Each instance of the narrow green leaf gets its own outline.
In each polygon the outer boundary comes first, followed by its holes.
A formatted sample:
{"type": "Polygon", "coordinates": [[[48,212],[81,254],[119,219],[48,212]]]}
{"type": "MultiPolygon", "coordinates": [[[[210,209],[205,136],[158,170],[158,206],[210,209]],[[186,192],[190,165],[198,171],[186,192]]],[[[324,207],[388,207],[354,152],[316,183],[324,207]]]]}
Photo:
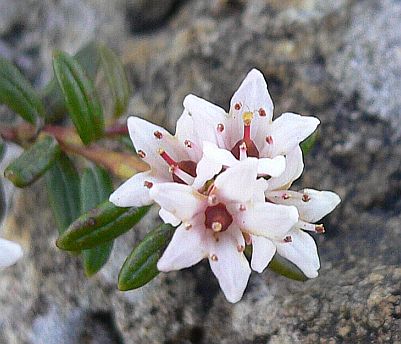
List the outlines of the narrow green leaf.
{"type": "MultiPolygon", "coordinates": [[[[63,95],[56,79],[57,78],[53,78],[42,91],[42,100],[46,105],[46,119],[48,123],[58,119],[63,118],[67,110],[63,95]]],[[[80,49],[74,56],[77,62],[80,64],[88,78],[94,82],[100,63],[99,44],[92,41],[80,49]]]]}
{"type": "Polygon", "coordinates": [[[41,101],[29,82],[12,63],[0,56],[0,104],[4,104],[17,113],[27,121],[32,124],[36,124],[39,116],[44,116],[44,109],[41,101]]]}
{"type": "Polygon", "coordinates": [[[0,225],[2,221],[6,211],[6,203],[4,191],[2,180],[0,178],[0,225]]]}
{"type": "MultiPolygon", "coordinates": [[[[102,168],[95,166],[95,167],[86,169],[83,174],[81,180],[81,213],[85,213],[107,199],[113,190],[112,181],[106,171],[102,168]]],[[[114,241],[110,241],[90,249],[84,250],[82,251],[83,255],[84,269],[87,276],[91,276],[99,271],[108,260],[110,256],[113,246],[114,241]]]]}
{"type": "Polygon", "coordinates": [[[143,241],[138,244],[127,258],[120,271],[118,281],[118,289],[124,291],[135,289],[141,287],[146,284],[159,274],[157,267],[157,263],[173,234],[175,229],[175,228],[170,225],[164,224],[147,234],[143,241]]]}
{"type": "Polygon", "coordinates": [[[114,104],[114,116],[118,117],[125,111],[128,105],[129,98],[130,94],[130,90],[128,81],[122,63],[112,50],[103,45],[99,48],[101,60],[101,67],[105,74],[112,96],[114,104]]]}
{"type": "Polygon", "coordinates": [[[300,146],[304,155],[307,155],[313,148],[317,140],[318,136],[318,131],[316,131],[305,140],[300,144],[300,146]]]}
{"type": "Polygon", "coordinates": [[[0,162],[5,154],[6,148],[6,147],[5,143],[1,137],[0,135],[0,162]]]}
{"type": "Polygon", "coordinates": [[[30,185],[46,172],[58,157],[61,151],[57,141],[51,136],[44,136],[39,139],[28,149],[24,152],[5,169],[4,175],[18,187],[24,187],[30,185]]]}
{"type": "Polygon", "coordinates": [[[63,52],[55,52],[53,58],[53,69],[63,94],[69,114],[83,142],[87,144],[97,139],[101,138],[104,132],[104,121],[101,104],[96,94],[93,84],[85,75],[81,67],[74,58],[63,52]]]}
{"type": "Polygon", "coordinates": [[[303,274],[301,270],[292,263],[278,254],[275,254],[275,255],[270,263],[269,262],[268,268],[275,272],[288,278],[291,279],[298,281],[305,281],[309,279],[303,274]]]}
{"type": "Polygon", "coordinates": [[[62,234],[75,219],[79,217],[80,213],[80,207],[79,176],[72,162],[66,155],[62,154],[53,166],[48,171],[45,176],[49,201],[58,228],[59,234],[62,234]]]}
{"type": "Polygon", "coordinates": [[[77,220],[72,223],[64,234],[60,236],[56,243],[58,247],[64,250],[79,250],[91,248],[111,240],[130,230],[146,214],[150,207],[148,206],[137,208],[125,208],[117,207],[108,200],[95,208],[80,216],[77,220]]]}

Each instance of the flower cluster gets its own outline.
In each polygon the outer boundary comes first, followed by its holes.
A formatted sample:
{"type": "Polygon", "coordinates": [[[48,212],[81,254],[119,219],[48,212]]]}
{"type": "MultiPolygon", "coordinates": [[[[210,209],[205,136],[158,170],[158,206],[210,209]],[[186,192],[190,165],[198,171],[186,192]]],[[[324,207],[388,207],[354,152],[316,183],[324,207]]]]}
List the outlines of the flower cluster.
{"type": "Polygon", "coordinates": [[[315,241],[306,231],[321,233],[325,231],[321,224],[314,224],[340,204],[340,198],[333,192],[308,189],[296,192],[288,190],[293,182],[301,175],[304,166],[300,143],[314,132],[319,123],[317,118],[285,113],[273,121],[273,105],[263,75],[254,69],[247,76],[231,99],[229,112],[194,95],[188,95],[184,101],[184,111],[177,123],[176,134],[172,135],[164,129],[134,116],[128,119],[129,133],[139,156],[151,166],[149,171],[135,175],[118,188],[110,197],[110,201],[119,206],[141,206],[157,202],[161,208],[159,213],[164,222],[178,226],[170,243],[158,263],[158,269],[165,272],[190,267],[206,257],[228,301],[235,302],[240,300],[246,287],[252,269],[262,273],[276,253],[291,261],[300,268],[307,277],[312,278],[317,276],[320,264],[315,241]],[[250,267],[244,252],[246,245],[252,245],[252,254],[250,267]]]}
{"type": "Polygon", "coordinates": [[[22,257],[22,250],[19,244],[16,243],[5,239],[0,239],[0,269],[7,267],[14,264],[16,261],[22,257]]]}

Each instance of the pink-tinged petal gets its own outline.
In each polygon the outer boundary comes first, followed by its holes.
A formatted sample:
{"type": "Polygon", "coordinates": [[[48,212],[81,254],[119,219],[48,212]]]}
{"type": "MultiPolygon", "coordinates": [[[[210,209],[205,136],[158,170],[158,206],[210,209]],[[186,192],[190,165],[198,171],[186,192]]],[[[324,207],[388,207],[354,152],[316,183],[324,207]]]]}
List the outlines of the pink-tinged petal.
{"type": "Polygon", "coordinates": [[[264,237],[258,236],[252,236],[252,249],[251,268],[255,271],[259,272],[259,273],[263,272],[270,262],[276,252],[276,247],[274,243],[270,240],[264,237]]]}
{"type": "Polygon", "coordinates": [[[192,94],[186,96],[183,103],[185,108],[189,113],[192,116],[196,135],[197,135],[198,141],[207,141],[215,143],[221,147],[223,142],[224,142],[225,130],[220,131],[219,129],[223,124],[223,129],[226,116],[226,112],[222,108],[192,94]]]}
{"type": "Polygon", "coordinates": [[[204,141],[203,144],[203,152],[204,156],[208,158],[208,160],[212,161],[221,165],[229,167],[236,165],[239,162],[229,150],[219,148],[216,144],[209,142],[204,141]]]}
{"type": "Polygon", "coordinates": [[[276,240],[282,240],[286,237],[293,226],[297,223],[299,218],[297,209],[293,206],[284,206],[265,202],[261,203],[247,204],[245,209],[238,207],[237,212],[233,214],[234,220],[242,230],[257,236],[264,236],[264,237],[276,240]]]}
{"type": "Polygon", "coordinates": [[[286,160],[284,156],[278,156],[272,159],[268,158],[260,158],[258,161],[258,175],[268,175],[272,177],[277,177],[281,175],[285,170],[285,168],[286,160]]]}
{"type": "Polygon", "coordinates": [[[299,178],[302,173],[304,167],[303,160],[302,152],[301,147],[297,146],[286,155],[286,167],[284,171],[281,175],[277,177],[273,177],[269,179],[269,185],[268,190],[279,190],[288,189],[295,180],[299,178]]]}
{"type": "Polygon", "coordinates": [[[328,191],[319,191],[311,189],[304,189],[299,192],[291,191],[279,191],[267,192],[266,197],[271,201],[278,204],[292,205],[297,207],[301,220],[308,222],[314,223],[318,221],[326,215],[335,209],[335,208],[341,201],[340,197],[336,193],[328,191]]]}
{"type": "Polygon", "coordinates": [[[242,243],[237,240],[240,234],[237,235],[238,231],[240,233],[239,229],[231,226],[228,230],[219,234],[219,239],[217,242],[213,237],[209,237],[209,245],[208,249],[209,253],[209,262],[212,270],[219,282],[219,284],[228,301],[232,303],[238,302],[241,299],[248,282],[251,271],[249,264],[243,252],[242,248],[239,247],[242,243]]]}
{"type": "Polygon", "coordinates": [[[157,267],[159,271],[167,272],[174,270],[178,270],[192,266],[198,263],[199,261],[208,256],[208,252],[206,251],[205,228],[201,225],[194,225],[189,229],[183,224],[177,228],[170,243],[157,263],[157,267]]]}
{"type": "Polygon", "coordinates": [[[261,72],[255,69],[252,69],[243,81],[238,89],[233,96],[230,103],[230,113],[231,119],[229,125],[230,135],[234,140],[229,144],[232,146],[243,136],[243,121],[242,114],[245,112],[252,112],[254,115],[251,127],[251,137],[260,148],[265,139],[265,133],[272,120],[273,112],[273,103],[267,88],[267,84],[261,72]]]}
{"type": "Polygon", "coordinates": [[[289,260],[301,269],[302,272],[309,278],[314,278],[318,276],[318,270],[320,267],[320,263],[318,254],[316,244],[313,238],[308,234],[298,229],[296,229],[292,231],[291,230],[290,234],[292,241],[285,243],[277,243],[277,252],[283,257],[289,260]]]}
{"type": "Polygon", "coordinates": [[[206,205],[204,201],[206,197],[196,192],[191,186],[175,183],[161,183],[153,186],[150,190],[150,197],[163,208],[177,218],[184,222],[190,221],[192,217],[201,212],[205,209],[206,205]]]}
{"type": "Polygon", "coordinates": [[[248,158],[238,163],[234,166],[221,173],[216,179],[214,185],[217,191],[217,196],[222,198],[229,202],[246,202],[251,199],[255,191],[257,184],[257,173],[258,159],[254,158],[248,158]]]}
{"type": "Polygon", "coordinates": [[[153,201],[150,197],[149,192],[150,188],[156,184],[161,182],[165,182],[169,181],[165,178],[156,178],[153,176],[153,172],[148,171],[146,172],[138,173],[136,174],[125,182],[112,193],[109,198],[109,201],[113,203],[117,206],[122,207],[142,206],[151,204],[153,201]]]}
{"type": "Polygon", "coordinates": [[[178,226],[181,222],[181,220],[174,216],[174,215],[163,208],[162,207],[159,211],[159,215],[161,219],[162,219],[164,223],[170,224],[174,226],[178,226]]]}
{"type": "Polygon", "coordinates": [[[198,189],[202,187],[207,181],[211,179],[222,170],[222,166],[220,163],[210,160],[206,157],[204,156],[199,162],[197,165],[196,170],[196,174],[197,174],[194,181],[192,185],[194,189],[198,189]]]}
{"type": "Polygon", "coordinates": [[[285,113],[273,121],[273,122],[266,133],[265,144],[264,148],[262,150],[262,156],[274,157],[278,155],[284,155],[293,150],[298,145],[315,131],[320,122],[317,118],[309,116],[302,116],[292,113],[285,113]]]}
{"type": "Polygon", "coordinates": [[[20,259],[21,258],[23,254],[22,249],[20,245],[14,242],[4,239],[0,239],[0,268],[4,268],[12,265],[16,263],[16,261],[20,259]]]}
{"type": "Polygon", "coordinates": [[[142,155],[144,161],[150,165],[154,175],[167,178],[171,177],[168,164],[163,160],[159,153],[160,149],[166,150],[170,157],[176,161],[188,160],[188,155],[184,148],[184,144],[179,142],[177,138],[173,137],[170,133],[163,128],[137,117],[129,117],[127,122],[130,136],[131,139],[137,152],[142,155]]]}

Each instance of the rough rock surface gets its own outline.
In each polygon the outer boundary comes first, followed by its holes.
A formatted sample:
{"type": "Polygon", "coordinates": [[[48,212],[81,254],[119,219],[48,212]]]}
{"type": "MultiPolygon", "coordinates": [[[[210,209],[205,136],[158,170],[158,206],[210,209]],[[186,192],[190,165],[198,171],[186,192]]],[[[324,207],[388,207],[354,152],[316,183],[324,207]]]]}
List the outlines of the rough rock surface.
{"type": "Polygon", "coordinates": [[[262,274],[253,274],[243,300],[234,306],[226,302],[206,263],[177,273],[163,274],[141,290],[127,293],[116,292],[115,283],[119,267],[137,239],[142,237],[157,214],[151,214],[143,224],[117,241],[111,260],[99,275],[89,280],[84,277],[78,258],[57,250],[54,245],[56,234],[41,183],[18,194],[3,228],[3,236],[22,242],[26,257],[14,267],[1,272],[0,285],[0,343],[354,343],[401,343],[401,249],[401,146],[397,126],[400,122],[400,3],[394,0],[336,1],[315,0],[181,1],[159,13],[152,27],[144,27],[136,34],[128,15],[127,4],[147,15],[152,12],[141,1],[117,2],[64,0],[60,1],[29,1],[30,11],[15,10],[19,1],[6,1],[8,11],[18,14],[19,21],[0,20],[0,53],[7,49],[16,62],[24,55],[22,46],[33,44],[38,50],[28,51],[33,68],[23,69],[37,83],[49,77],[50,50],[55,47],[74,50],[83,42],[95,37],[104,39],[121,51],[135,89],[130,105],[130,113],[147,118],[173,129],[175,121],[182,111],[182,101],[185,95],[192,92],[227,108],[231,95],[250,68],[257,67],[265,74],[278,114],[287,111],[317,115],[321,121],[317,145],[307,157],[304,175],[295,187],[309,187],[334,190],[344,199],[339,208],[323,220],[328,233],[317,238],[322,264],[319,278],[303,283],[293,282],[268,271],[262,274]],[[25,28],[19,36],[14,25],[18,22],[25,28]]]}

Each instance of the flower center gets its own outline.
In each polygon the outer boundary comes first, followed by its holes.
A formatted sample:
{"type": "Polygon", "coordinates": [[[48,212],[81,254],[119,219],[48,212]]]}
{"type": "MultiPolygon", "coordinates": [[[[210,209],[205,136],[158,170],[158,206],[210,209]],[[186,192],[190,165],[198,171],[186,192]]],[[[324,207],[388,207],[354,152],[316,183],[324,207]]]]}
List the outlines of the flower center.
{"type": "Polygon", "coordinates": [[[159,154],[168,165],[174,182],[182,184],[188,184],[186,185],[192,184],[196,175],[196,170],[197,164],[190,160],[185,160],[178,162],[171,158],[171,157],[168,153],[163,150],[165,149],[159,149],[159,154]]]}
{"type": "Polygon", "coordinates": [[[215,232],[219,232],[227,230],[233,221],[233,218],[223,203],[219,203],[216,205],[208,206],[205,211],[205,224],[206,228],[211,229],[215,232]]]}
{"type": "Polygon", "coordinates": [[[231,150],[231,152],[239,161],[247,157],[254,157],[259,158],[259,152],[255,144],[251,138],[250,133],[251,135],[251,124],[253,117],[253,112],[244,112],[242,116],[244,124],[244,134],[242,139],[237,142],[231,150]]]}

